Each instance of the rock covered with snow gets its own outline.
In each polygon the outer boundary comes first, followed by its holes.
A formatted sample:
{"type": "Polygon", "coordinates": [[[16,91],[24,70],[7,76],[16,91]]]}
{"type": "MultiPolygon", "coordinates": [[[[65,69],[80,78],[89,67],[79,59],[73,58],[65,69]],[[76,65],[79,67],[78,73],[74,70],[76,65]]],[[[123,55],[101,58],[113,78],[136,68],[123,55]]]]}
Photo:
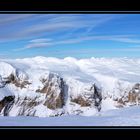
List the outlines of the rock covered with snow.
{"type": "Polygon", "coordinates": [[[40,79],[43,85],[43,88],[41,89],[37,89],[36,92],[47,94],[46,95],[45,94],[46,98],[44,105],[48,107],[50,109],[62,108],[64,104],[64,97],[65,95],[64,90],[65,86],[64,88],[65,85],[63,79],[64,78],[62,78],[56,74],[52,73],[50,73],[46,76],[48,77],[43,77],[40,79]]]}
{"type": "Polygon", "coordinates": [[[11,83],[15,84],[18,88],[19,87],[23,88],[25,86],[23,85],[29,84],[28,82],[28,78],[27,74],[25,74],[22,70],[14,68],[11,64],[4,62],[0,62],[0,86],[1,88],[5,86],[6,84],[11,83]]]}
{"type": "Polygon", "coordinates": [[[76,103],[80,105],[81,105],[81,107],[91,106],[96,107],[100,112],[101,106],[102,96],[101,89],[99,89],[94,83],[90,88],[88,87],[85,88],[82,93],[80,93],[77,97],[75,96],[71,96],[71,101],[76,103]]]}
{"type": "Polygon", "coordinates": [[[130,103],[134,103],[139,104],[140,102],[140,83],[136,83],[130,91],[128,97],[128,99],[130,103]]]}
{"type": "Polygon", "coordinates": [[[12,74],[15,74],[16,69],[11,65],[9,63],[5,62],[0,62],[0,74],[1,78],[6,78],[12,74]]]}

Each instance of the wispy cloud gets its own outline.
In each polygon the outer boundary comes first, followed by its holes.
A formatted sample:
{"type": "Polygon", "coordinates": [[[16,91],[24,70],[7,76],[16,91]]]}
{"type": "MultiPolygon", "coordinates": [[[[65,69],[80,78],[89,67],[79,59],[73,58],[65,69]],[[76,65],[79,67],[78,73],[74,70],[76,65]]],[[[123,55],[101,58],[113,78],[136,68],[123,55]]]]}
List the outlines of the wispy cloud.
{"type": "Polygon", "coordinates": [[[44,38],[39,38],[41,39],[36,39],[29,41],[32,43],[41,43],[44,42],[42,43],[52,41],[52,39],[44,38]]]}
{"type": "Polygon", "coordinates": [[[34,44],[30,44],[25,47],[26,49],[35,48],[46,47],[53,44],[49,43],[32,43],[34,44]]]}
{"type": "Polygon", "coordinates": [[[129,52],[139,52],[140,50],[140,46],[131,46],[133,47],[124,48],[114,49],[114,51],[129,52]]]}
{"type": "Polygon", "coordinates": [[[4,54],[5,49],[8,52],[7,55],[16,56],[33,54],[36,55],[47,54],[51,55],[53,54],[59,56],[59,54],[63,55],[68,54],[66,55],[80,53],[85,56],[89,54],[111,54],[118,51],[118,54],[125,54],[125,52],[136,54],[139,54],[136,52],[140,52],[140,34],[138,26],[140,22],[139,18],[140,16],[136,15],[133,16],[124,14],[125,15],[113,14],[0,14],[0,53],[1,51],[0,57],[6,57],[6,53],[4,54]],[[79,47],[83,45],[87,43],[90,45],[83,47],[79,47]],[[55,46],[63,46],[60,49],[55,46]],[[102,43],[105,46],[101,46],[102,43]],[[117,43],[118,47],[115,47],[117,43]],[[72,50],[70,47],[68,46],[72,46],[72,50]],[[14,51],[20,51],[18,52],[12,52],[14,51]],[[47,49],[40,49],[45,48],[47,49]]]}
{"type": "Polygon", "coordinates": [[[139,44],[140,43],[140,39],[135,39],[127,38],[123,38],[119,37],[121,38],[114,38],[110,39],[110,40],[122,42],[129,43],[138,43],[139,44]]]}
{"type": "Polygon", "coordinates": [[[79,43],[84,41],[97,40],[107,40],[120,42],[131,43],[140,43],[140,40],[136,39],[134,39],[130,38],[130,35],[102,35],[98,36],[94,35],[95,36],[87,36],[78,38],[74,38],[70,39],[57,42],[57,44],[68,44],[79,43]]]}
{"type": "MultiPolygon", "coordinates": [[[[41,15],[31,14],[33,15],[28,14],[20,15],[15,14],[17,15],[10,15],[4,16],[6,15],[1,15],[1,19],[2,17],[4,19],[0,21],[0,24],[3,24],[3,27],[1,31],[0,29],[0,41],[19,40],[35,38],[38,38],[44,35],[46,36],[50,36],[52,34],[59,34],[59,32],[65,31],[65,33],[74,34],[77,30],[81,30],[79,34],[77,34],[77,36],[88,35],[94,28],[99,26],[108,21],[111,20],[118,18],[120,16],[106,15],[100,15],[96,14],[91,15],[75,14],[68,14],[70,15],[62,14],[56,14],[48,15],[50,14],[41,15]],[[21,19],[22,19],[26,20],[23,22],[25,23],[17,24],[17,26],[6,26],[6,24],[11,24],[9,23],[15,22],[17,23],[21,21],[21,19]]],[[[63,36],[65,39],[65,35],[60,35],[63,36]]]]}
{"type": "Polygon", "coordinates": [[[0,21],[0,25],[4,25],[9,24],[20,21],[24,19],[30,18],[34,15],[32,14],[0,14],[0,19],[1,19],[0,21]]]}
{"type": "Polygon", "coordinates": [[[128,43],[136,44],[140,44],[140,40],[131,38],[129,38],[134,36],[126,35],[114,35],[106,36],[108,35],[104,36],[106,35],[102,36],[90,36],[75,38],[68,39],[64,40],[60,40],[56,41],[52,39],[48,39],[42,38],[29,41],[29,44],[24,47],[20,49],[17,50],[21,50],[35,48],[48,47],[56,45],[70,44],[74,44],[81,43],[85,41],[95,41],[99,40],[104,41],[104,40],[111,41],[121,42],[128,43]]]}

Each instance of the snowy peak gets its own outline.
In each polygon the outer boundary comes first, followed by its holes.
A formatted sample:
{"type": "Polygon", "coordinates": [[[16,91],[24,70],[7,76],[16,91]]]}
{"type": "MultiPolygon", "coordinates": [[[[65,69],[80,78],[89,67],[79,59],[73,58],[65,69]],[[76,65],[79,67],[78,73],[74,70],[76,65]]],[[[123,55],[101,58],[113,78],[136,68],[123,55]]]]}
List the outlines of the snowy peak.
{"type": "Polygon", "coordinates": [[[13,66],[8,63],[4,62],[0,62],[0,74],[1,78],[6,78],[12,74],[15,75],[16,70],[13,66]]]}

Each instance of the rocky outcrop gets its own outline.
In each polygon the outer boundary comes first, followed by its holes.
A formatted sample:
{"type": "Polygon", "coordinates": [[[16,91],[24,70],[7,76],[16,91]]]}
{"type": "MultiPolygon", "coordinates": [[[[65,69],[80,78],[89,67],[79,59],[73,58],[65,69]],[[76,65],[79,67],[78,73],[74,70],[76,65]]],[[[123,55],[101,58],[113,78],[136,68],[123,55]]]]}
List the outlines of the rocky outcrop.
{"type": "Polygon", "coordinates": [[[23,79],[20,77],[19,76],[16,72],[16,74],[11,73],[8,77],[1,78],[1,75],[0,78],[0,88],[3,88],[6,84],[10,84],[10,83],[15,85],[17,87],[22,88],[20,89],[25,88],[27,87],[25,86],[31,84],[28,80],[28,78],[23,78],[23,79]]]}
{"type": "Polygon", "coordinates": [[[139,105],[140,101],[140,84],[138,83],[136,83],[132,88],[126,95],[121,97],[117,99],[116,98],[117,103],[116,107],[123,107],[127,105],[131,105],[129,106],[134,105],[139,105]]]}
{"type": "MultiPolygon", "coordinates": [[[[39,93],[45,94],[46,98],[43,97],[43,101],[41,98],[42,101],[38,101],[38,98],[30,98],[26,96],[24,97],[18,95],[14,95],[17,97],[10,96],[6,97],[1,101],[0,102],[0,110],[1,114],[5,115],[6,117],[9,113],[9,107],[14,113],[14,108],[17,112],[13,114],[16,114],[18,116],[22,115],[29,116],[34,116],[36,111],[35,107],[41,104],[52,110],[58,109],[63,107],[64,103],[64,92],[65,84],[62,78],[56,74],[52,73],[49,73],[47,77],[43,74],[44,77],[40,79],[42,83],[43,87],[35,91],[39,93]]],[[[10,84],[12,84],[16,86],[18,88],[17,91],[23,88],[26,90],[27,86],[31,84],[29,81],[28,75],[23,71],[19,69],[15,69],[11,64],[5,63],[4,64],[4,70],[3,68],[1,69],[0,78],[0,88],[11,88],[10,84]],[[7,72],[6,70],[7,68],[7,72]]],[[[30,89],[32,93],[34,90],[32,87],[30,89]]]]}
{"type": "Polygon", "coordinates": [[[80,107],[84,107],[93,106],[98,109],[99,112],[101,108],[101,104],[102,98],[101,91],[94,83],[90,88],[89,90],[85,90],[85,92],[80,95],[79,96],[75,98],[71,98],[71,102],[74,102],[80,105],[82,106],[80,107]]]}
{"type": "Polygon", "coordinates": [[[15,85],[16,87],[20,87],[22,90],[22,88],[26,88],[26,85],[32,84],[30,82],[29,83],[27,79],[20,79],[16,74],[16,76],[13,74],[12,74],[10,75],[6,78],[5,79],[5,84],[10,84],[11,83],[15,85]]]}
{"type": "Polygon", "coordinates": [[[44,104],[46,106],[50,109],[53,109],[62,108],[64,104],[64,90],[65,84],[63,80],[64,79],[55,74],[51,73],[50,73],[46,79],[42,78],[44,79],[41,79],[43,86],[43,88],[41,89],[36,90],[36,92],[38,92],[46,94],[46,100],[44,104]]]}
{"type": "MultiPolygon", "coordinates": [[[[14,104],[15,108],[19,108],[18,113],[17,111],[17,116],[35,116],[35,111],[36,113],[35,107],[38,105],[42,103],[42,101],[40,101],[39,102],[38,97],[30,97],[32,98],[25,96],[27,97],[21,98],[23,97],[18,97],[15,99],[15,103],[14,104]]],[[[14,108],[13,109],[14,111],[14,108]]]]}
{"type": "Polygon", "coordinates": [[[26,73],[22,70],[18,69],[14,67],[12,66],[14,65],[4,62],[0,62],[0,67],[1,65],[0,70],[0,88],[6,87],[5,86],[6,84],[10,84],[10,83],[15,85],[16,87],[25,88],[26,88],[26,85],[32,84],[27,80],[29,79],[26,73]]]}
{"type": "Polygon", "coordinates": [[[4,97],[4,99],[0,101],[0,112],[4,111],[3,112],[2,114],[5,116],[8,116],[8,114],[11,108],[14,103],[15,96],[6,96],[8,97],[4,97]]]}
{"type": "Polygon", "coordinates": [[[136,84],[135,84],[130,92],[129,91],[128,97],[128,101],[133,104],[139,104],[140,100],[140,84],[138,83],[136,84]]]}

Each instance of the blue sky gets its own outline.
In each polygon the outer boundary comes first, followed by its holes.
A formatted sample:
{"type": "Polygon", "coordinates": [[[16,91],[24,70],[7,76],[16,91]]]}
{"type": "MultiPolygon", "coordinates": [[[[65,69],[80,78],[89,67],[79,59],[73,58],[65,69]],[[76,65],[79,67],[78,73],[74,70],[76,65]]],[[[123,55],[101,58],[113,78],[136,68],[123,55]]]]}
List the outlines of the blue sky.
{"type": "Polygon", "coordinates": [[[54,57],[62,58],[67,57],[85,58],[94,57],[125,57],[136,58],[140,57],[140,14],[0,14],[0,58],[19,58],[39,56],[54,57]]]}

